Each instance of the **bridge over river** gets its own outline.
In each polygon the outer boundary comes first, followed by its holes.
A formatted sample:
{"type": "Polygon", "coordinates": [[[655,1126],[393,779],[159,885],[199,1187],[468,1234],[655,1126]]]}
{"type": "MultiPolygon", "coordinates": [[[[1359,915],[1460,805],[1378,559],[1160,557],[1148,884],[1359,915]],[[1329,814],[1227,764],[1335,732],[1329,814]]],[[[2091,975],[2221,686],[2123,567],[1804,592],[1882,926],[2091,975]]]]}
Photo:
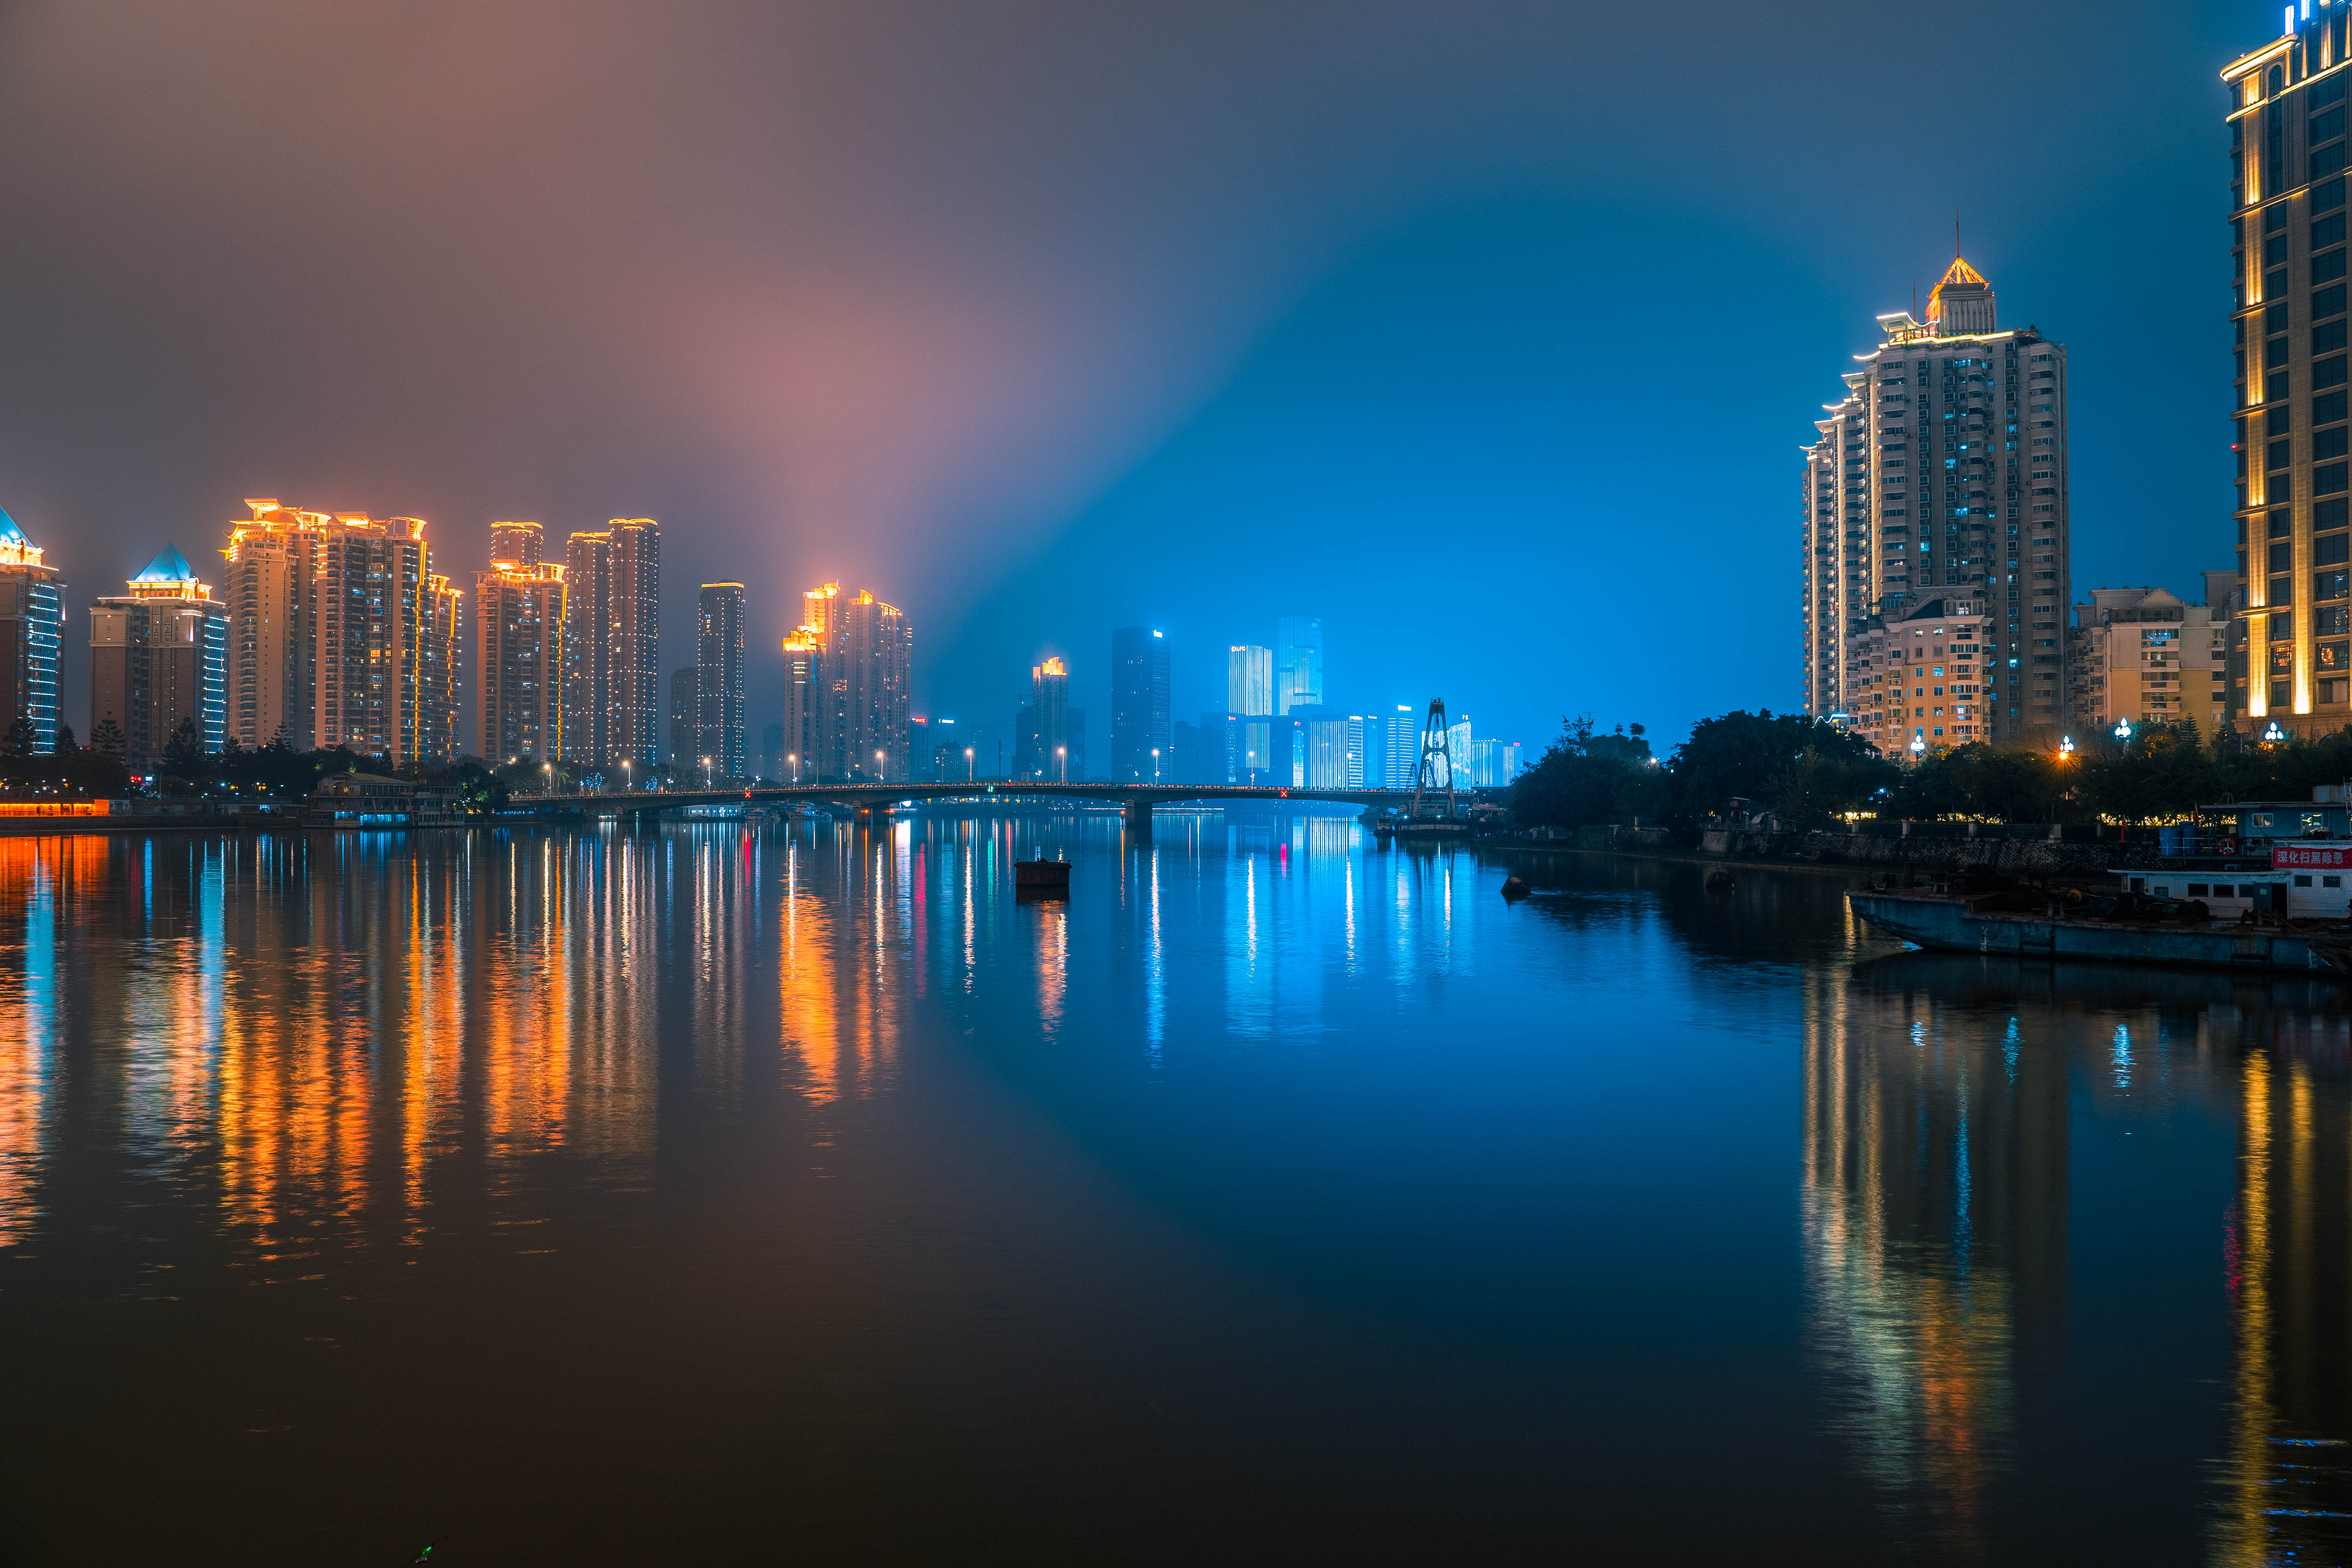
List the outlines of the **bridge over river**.
{"type": "Polygon", "coordinates": [[[1053,799],[1112,804],[1122,807],[1129,828],[1148,833],[1154,805],[1192,801],[1326,802],[1411,812],[1414,797],[1412,790],[1322,789],[1278,786],[1072,784],[1019,781],[975,781],[960,783],[843,784],[571,795],[520,795],[510,797],[509,808],[600,816],[638,816],[700,805],[805,803],[867,815],[903,803],[950,800],[989,804],[1053,799]]]}

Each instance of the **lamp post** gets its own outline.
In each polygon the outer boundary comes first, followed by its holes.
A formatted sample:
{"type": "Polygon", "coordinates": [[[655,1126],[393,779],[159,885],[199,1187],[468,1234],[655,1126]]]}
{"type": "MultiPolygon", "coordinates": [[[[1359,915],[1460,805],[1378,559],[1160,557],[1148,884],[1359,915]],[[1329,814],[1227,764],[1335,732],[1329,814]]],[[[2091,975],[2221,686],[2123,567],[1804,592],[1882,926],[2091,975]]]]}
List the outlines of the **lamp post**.
{"type": "Polygon", "coordinates": [[[1153,782],[1157,784],[1160,774],[1160,752],[1159,748],[1152,748],[1150,753],[1153,760],[1153,782]]]}
{"type": "Polygon", "coordinates": [[[885,752],[878,749],[875,753],[875,757],[877,765],[876,775],[877,781],[884,781],[885,769],[884,764],[885,752]]]}
{"type": "Polygon", "coordinates": [[[1060,777],[1059,782],[1066,783],[1066,747],[1057,747],[1056,750],[1060,777]]]}
{"type": "Polygon", "coordinates": [[[1922,758],[1927,748],[1924,736],[1915,733],[1908,748],[1915,764],[1922,758]]]}
{"type": "Polygon", "coordinates": [[[2063,735],[2058,752],[2059,761],[2063,762],[2069,760],[2075,751],[2074,743],[2069,735],[2063,735]]]}
{"type": "Polygon", "coordinates": [[[967,759],[968,773],[968,782],[976,782],[976,772],[975,749],[968,746],[965,750],[967,759]]]}
{"type": "Polygon", "coordinates": [[[795,786],[798,783],[798,762],[797,753],[788,753],[793,771],[793,780],[795,786]]]}
{"type": "Polygon", "coordinates": [[[625,786],[624,793],[630,793],[632,786],[630,775],[631,763],[629,759],[624,759],[622,763],[625,778],[625,786]]]}
{"type": "Polygon", "coordinates": [[[546,782],[543,786],[543,793],[552,795],[552,770],[551,763],[542,763],[542,771],[546,777],[546,782]]]}
{"type": "Polygon", "coordinates": [[[705,774],[705,789],[710,788],[710,776],[711,758],[706,755],[700,758],[700,763],[705,774]]]}
{"type": "Polygon", "coordinates": [[[2128,742],[2134,731],[2127,718],[2119,718],[2114,731],[2115,735],[2118,742],[2128,742]]]}
{"type": "Polygon", "coordinates": [[[2275,720],[2272,720],[2263,736],[2263,742],[2267,744],[2280,743],[2287,739],[2286,733],[2275,720]]]}

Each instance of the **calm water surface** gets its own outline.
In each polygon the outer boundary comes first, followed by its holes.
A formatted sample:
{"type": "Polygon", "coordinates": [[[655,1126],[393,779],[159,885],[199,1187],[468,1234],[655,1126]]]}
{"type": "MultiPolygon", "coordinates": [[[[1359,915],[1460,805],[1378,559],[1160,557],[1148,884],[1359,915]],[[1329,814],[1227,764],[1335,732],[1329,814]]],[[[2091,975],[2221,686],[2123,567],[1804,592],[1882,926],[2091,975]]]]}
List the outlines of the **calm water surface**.
{"type": "Polygon", "coordinates": [[[1114,821],[1030,819],[435,836],[0,839],[0,1556],[24,1563],[403,1563],[436,1540],[436,1563],[1235,1560],[2319,1563],[2352,1552],[2352,1012],[2332,989],[1907,954],[1849,921],[1837,876],[1756,872],[1709,896],[1697,866],[1564,855],[1528,865],[1538,896],[1506,907],[1500,860],[1380,849],[1334,818],[1251,829],[1209,816],[1129,842],[1114,821]],[[1043,845],[1076,862],[1068,903],[1016,903],[1008,863],[1043,845]]]}

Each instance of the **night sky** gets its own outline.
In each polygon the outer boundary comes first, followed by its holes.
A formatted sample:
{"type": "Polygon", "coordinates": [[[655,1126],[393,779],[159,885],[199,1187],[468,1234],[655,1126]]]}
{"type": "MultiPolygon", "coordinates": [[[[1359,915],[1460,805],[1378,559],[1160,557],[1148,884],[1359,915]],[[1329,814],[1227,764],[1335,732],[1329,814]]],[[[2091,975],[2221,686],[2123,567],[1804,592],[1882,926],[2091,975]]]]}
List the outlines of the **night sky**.
{"type": "Polygon", "coordinates": [[[205,565],[243,498],[429,519],[436,564],[470,590],[494,519],[537,518],[551,533],[648,514],[665,530],[665,669],[691,662],[694,584],[740,577],[752,601],[752,737],[777,715],[776,643],[815,581],[871,587],[914,620],[918,712],[1003,721],[1042,654],[1067,654],[1098,769],[1107,760],[1108,631],[1150,623],[1173,639],[1179,718],[1223,705],[1223,647],[1272,640],[1278,614],[1325,616],[1332,702],[1360,709],[1444,697],[1486,735],[1541,744],[1570,711],[1678,732],[1705,712],[1799,702],[1799,450],[1881,310],[1908,307],[1961,247],[1998,289],[2002,325],[2035,324],[2070,348],[2074,588],[2156,582],[2194,598],[2197,570],[2231,562],[2226,138],[2219,67],[2277,33],[2277,5],[1985,6],[1212,4],[106,5],[8,0],[0,21],[0,500],[70,580],[66,717],[86,726],[87,605],[171,541],[205,565]]]}

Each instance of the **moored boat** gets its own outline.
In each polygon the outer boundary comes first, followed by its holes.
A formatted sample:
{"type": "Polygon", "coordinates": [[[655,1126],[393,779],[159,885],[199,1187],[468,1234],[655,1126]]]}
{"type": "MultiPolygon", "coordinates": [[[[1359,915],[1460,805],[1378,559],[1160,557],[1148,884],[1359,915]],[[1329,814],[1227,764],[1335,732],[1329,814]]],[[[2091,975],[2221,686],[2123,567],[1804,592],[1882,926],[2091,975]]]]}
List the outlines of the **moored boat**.
{"type": "Polygon", "coordinates": [[[1879,931],[1926,948],[1993,954],[2076,959],[2148,965],[2352,975],[2352,929],[2341,922],[2294,921],[2276,915],[2251,914],[2235,921],[2212,921],[2200,904],[2133,897],[2084,900],[2079,892],[2054,894],[2007,890],[1975,894],[1922,889],[1853,889],[1847,897],[1853,912],[1879,931]]]}

